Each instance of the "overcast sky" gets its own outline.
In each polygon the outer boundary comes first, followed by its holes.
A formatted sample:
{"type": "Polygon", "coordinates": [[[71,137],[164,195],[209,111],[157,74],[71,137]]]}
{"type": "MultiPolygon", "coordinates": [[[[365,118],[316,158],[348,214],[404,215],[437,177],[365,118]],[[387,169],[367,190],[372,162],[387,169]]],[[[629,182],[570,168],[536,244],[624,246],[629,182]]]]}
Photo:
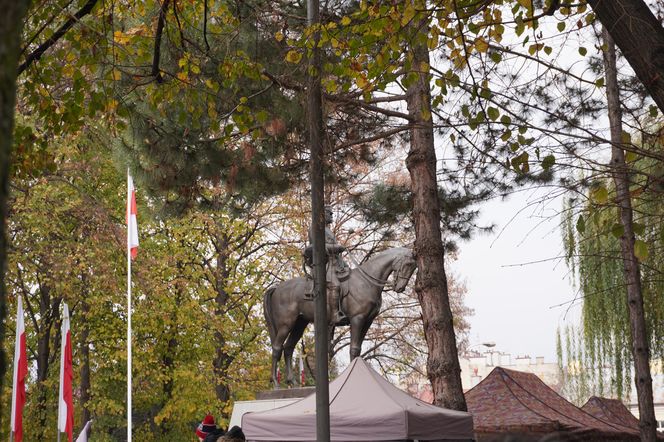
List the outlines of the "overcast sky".
{"type": "Polygon", "coordinates": [[[568,309],[569,304],[553,307],[574,299],[575,291],[571,284],[566,263],[558,259],[551,259],[562,255],[563,249],[559,226],[561,219],[562,197],[551,197],[548,188],[521,192],[504,201],[497,199],[482,205],[480,222],[496,224],[495,232],[489,235],[477,236],[468,242],[460,244],[459,259],[451,265],[451,270],[467,282],[468,292],[465,303],[476,311],[471,320],[470,345],[491,341],[496,343],[495,349],[516,355],[543,356],[547,362],[556,362],[556,329],[562,323],[577,323],[580,312],[580,303],[568,309]],[[514,265],[543,260],[547,261],[523,265],[514,265]]]}

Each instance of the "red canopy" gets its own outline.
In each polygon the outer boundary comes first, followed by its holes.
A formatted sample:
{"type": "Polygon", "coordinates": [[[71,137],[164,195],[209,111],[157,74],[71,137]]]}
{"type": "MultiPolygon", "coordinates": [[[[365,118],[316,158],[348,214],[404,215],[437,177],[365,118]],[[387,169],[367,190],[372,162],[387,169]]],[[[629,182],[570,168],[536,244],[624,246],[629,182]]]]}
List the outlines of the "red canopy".
{"type": "Polygon", "coordinates": [[[473,415],[477,439],[488,438],[500,434],[514,433],[524,435],[539,435],[555,433],[562,433],[576,436],[585,441],[615,440],[628,441],[639,441],[639,432],[633,428],[598,418],[577,407],[559,395],[533,374],[496,367],[487,377],[465,394],[469,412],[473,415]]]}
{"type": "Polygon", "coordinates": [[[637,430],[639,430],[639,421],[625,406],[620,400],[601,397],[593,396],[582,406],[582,410],[602,420],[614,423],[637,430]]]}
{"type": "MultiPolygon", "coordinates": [[[[421,401],[400,390],[385,379],[360,358],[356,358],[342,374],[329,385],[331,441],[393,441],[415,439],[424,441],[441,440],[471,440],[473,436],[473,421],[469,413],[444,409],[421,401]]],[[[297,402],[274,410],[244,414],[242,421],[242,428],[248,441],[316,441],[316,415],[315,393],[297,402]]]]}

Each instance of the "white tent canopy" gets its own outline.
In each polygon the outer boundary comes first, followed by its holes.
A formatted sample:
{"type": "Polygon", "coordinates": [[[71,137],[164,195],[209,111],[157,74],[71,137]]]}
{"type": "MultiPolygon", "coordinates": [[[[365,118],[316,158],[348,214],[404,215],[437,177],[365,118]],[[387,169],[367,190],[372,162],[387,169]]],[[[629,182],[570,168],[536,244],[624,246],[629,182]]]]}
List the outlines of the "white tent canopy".
{"type": "MultiPolygon", "coordinates": [[[[330,435],[332,441],[382,441],[415,440],[430,441],[471,440],[473,436],[473,421],[469,413],[444,409],[416,399],[392,385],[360,358],[356,358],[342,374],[329,385],[330,397],[330,435]]],[[[316,414],[315,393],[295,403],[273,410],[245,414],[242,419],[242,428],[248,441],[316,441],[316,414]]]]}

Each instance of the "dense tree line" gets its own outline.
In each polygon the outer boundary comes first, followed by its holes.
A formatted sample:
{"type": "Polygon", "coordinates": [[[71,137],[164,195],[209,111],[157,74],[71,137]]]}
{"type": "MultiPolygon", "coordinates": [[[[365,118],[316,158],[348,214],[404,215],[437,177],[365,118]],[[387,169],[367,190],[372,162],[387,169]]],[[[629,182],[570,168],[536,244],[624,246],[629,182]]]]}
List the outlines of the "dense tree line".
{"type": "MultiPolygon", "coordinates": [[[[83,165],[103,161],[94,155],[115,155],[117,171],[129,166],[148,195],[143,205],[150,210],[147,248],[164,258],[150,263],[156,273],[137,274],[164,299],[164,315],[148,317],[161,332],[137,330],[158,373],[140,380],[150,386],[158,379],[160,396],[141,398],[139,422],[152,432],[180,431],[198,409],[176,414],[173,404],[182,366],[198,357],[176,351],[194,336],[180,310],[191,307],[192,318],[204,319],[207,349],[215,389],[209,403],[226,404],[242,388],[225,381],[245,355],[233,347],[261,348],[254,307],[258,288],[271,282],[256,275],[265,264],[250,264],[273,243],[293,239],[260,237],[275,215],[260,210],[308,181],[304,107],[313,33],[320,34],[324,161],[329,197],[348,188],[363,164],[372,165],[375,153],[400,145],[398,161],[409,176],[400,181],[372,182],[355,200],[369,219],[395,224],[406,218],[412,225],[419,268],[415,290],[421,308],[429,377],[437,404],[464,410],[457,357],[458,351],[444,258],[455,233],[467,238],[475,229],[473,204],[522,186],[546,185],[584,195],[603,205],[615,194],[601,177],[613,176],[619,212],[620,237],[633,327],[632,359],[636,364],[644,441],[654,439],[654,420],[647,399],[649,330],[638,313],[640,266],[649,250],[629,204],[639,187],[652,192],[661,176],[641,170],[645,183],[635,180],[630,164],[636,158],[661,164],[662,154],[635,139],[658,136],[658,125],[644,125],[649,115],[661,123],[664,33],[655,8],[640,0],[567,4],[552,0],[539,4],[528,1],[329,2],[316,29],[307,28],[302,5],[290,2],[52,1],[29,7],[23,2],[7,2],[7,32],[0,43],[2,65],[0,211],[10,202],[10,248],[0,247],[0,266],[8,272],[2,281],[17,293],[0,291],[0,314],[6,315],[7,300],[22,290],[34,297],[36,384],[43,393],[34,408],[35,420],[47,421],[49,369],[59,304],[75,291],[81,314],[91,318],[83,339],[95,340],[95,308],[83,291],[96,289],[101,296],[119,296],[118,269],[109,269],[104,289],[91,283],[99,256],[76,255],[75,244],[119,236],[120,215],[115,214],[115,233],[102,227],[121,196],[111,189],[76,189],[76,182],[119,183],[118,175],[94,174],[83,165]],[[605,39],[595,45],[599,22],[607,28],[638,79],[609,79],[610,65],[592,52],[593,47],[606,57],[609,45],[605,39]],[[75,206],[83,198],[97,208],[99,231],[89,231],[90,215],[75,206]],[[608,111],[612,122],[610,136],[588,123],[608,111]],[[56,207],[41,186],[52,187],[71,203],[56,207]],[[565,59],[571,49],[591,68],[581,71],[565,59]],[[652,32],[635,34],[627,16],[638,17],[652,32]],[[60,223],[38,225],[53,206],[60,223]],[[208,236],[190,237],[178,231],[189,224],[208,236]],[[608,145],[617,160],[606,166],[600,158],[608,145]],[[21,251],[31,264],[12,261],[12,247],[21,251]],[[200,284],[209,297],[201,300],[189,284],[200,284]],[[227,321],[247,332],[230,336],[227,321]],[[81,163],[80,174],[74,179],[68,166],[81,163]],[[449,145],[442,159],[435,139],[449,145]],[[82,153],[66,149],[67,144],[87,146],[82,153]],[[7,201],[10,177],[16,189],[7,201]],[[50,248],[51,241],[62,241],[63,247],[50,248]],[[617,15],[614,6],[633,13],[617,15]],[[520,71],[521,63],[537,74],[520,71]],[[358,168],[338,167],[354,161],[358,168]]],[[[106,368],[88,366],[81,380],[94,403],[92,372],[106,368]]],[[[108,429],[117,428],[120,404],[110,399],[108,429]]],[[[106,300],[116,316],[104,324],[122,323],[118,300],[106,300]]],[[[136,304],[152,309],[150,292],[136,304]]],[[[93,355],[81,353],[84,368],[93,355]]],[[[117,353],[105,359],[122,360],[117,353]]]]}

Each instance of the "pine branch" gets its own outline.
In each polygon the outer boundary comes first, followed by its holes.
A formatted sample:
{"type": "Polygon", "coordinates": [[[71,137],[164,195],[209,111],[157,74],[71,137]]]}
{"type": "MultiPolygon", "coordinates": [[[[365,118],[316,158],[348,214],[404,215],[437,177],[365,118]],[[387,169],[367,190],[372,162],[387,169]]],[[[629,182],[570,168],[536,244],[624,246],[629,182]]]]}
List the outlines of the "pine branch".
{"type": "Polygon", "coordinates": [[[364,144],[368,143],[392,136],[404,131],[408,130],[412,127],[409,125],[405,125],[403,126],[399,126],[390,130],[384,131],[377,134],[373,136],[359,139],[347,142],[335,147],[333,151],[335,152],[346,148],[360,144],[364,144]]]}

